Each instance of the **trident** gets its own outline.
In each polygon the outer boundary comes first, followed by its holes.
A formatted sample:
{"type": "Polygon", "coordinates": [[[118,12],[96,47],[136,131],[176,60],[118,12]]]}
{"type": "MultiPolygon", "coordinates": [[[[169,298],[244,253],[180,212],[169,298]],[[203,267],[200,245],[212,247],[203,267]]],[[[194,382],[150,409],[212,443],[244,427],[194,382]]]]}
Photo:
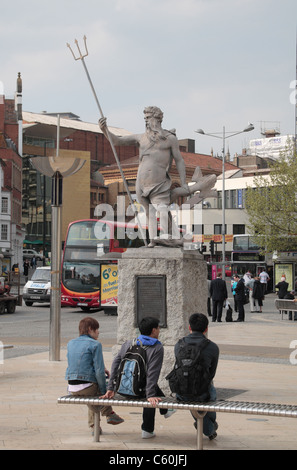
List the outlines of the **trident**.
{"type": "MultiPolygon", "coordinates": [[[[115,147],[112,140],[107,125],[106,130],[108,139],[110,143],[112,150],[114,156],[122,177],[125,188],[135,215],[137,219],[138,224],[145,246],[147,245],[146,237],[144,233],[138,216],[138,212],[133,201],[130,191],[119,160],[115,147]]],[[[89,55],[86,40],[86,36],[83,37],[84,40],[85,54],[82,54],[77,40],[74,41],[77,47],[79,53],[79,57],[76,57],[69,43],[67,43],[67,46],[70,50],[72,54],[75,61],[81,60],[90,85],[101,116],[104,119],[104,115],[101,107],[95,90],[87,68],[85,62],[84,58],[89,55]]]]}

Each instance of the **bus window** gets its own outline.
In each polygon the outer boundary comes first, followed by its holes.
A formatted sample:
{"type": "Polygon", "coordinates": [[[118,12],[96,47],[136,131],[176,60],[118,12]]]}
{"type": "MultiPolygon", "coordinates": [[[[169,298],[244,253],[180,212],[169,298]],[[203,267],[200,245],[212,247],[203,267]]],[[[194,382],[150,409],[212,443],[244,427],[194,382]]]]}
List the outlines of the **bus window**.
{"type": "Polygon", "coordinates": [[[233,250],[236,251],[248,251],[249,247],[249,237],[247,236],[239,236],[241,237],[234,236],[233,241],[233,250]]]}
{"type": "Polygon", "coordinates": [[[81,246],[85,245],[90,246],[96,246],[98,242],[103,242],[108,245],[110,238],[110,229],[108,224],[97,224],[93,221],[80,221],[70,225],[66,242],[67,247],[71,245],[81,246]]]}
{"type": "Polygon", "coordinates": [[[63,282],[66,288],[74,292],[85,293],[91,293],[98,290],[100,286],[100,272],[99,265],[94,265],[87,263],[77,262],[79,263],[72,263],[64,262],[62,276],[63,282]]]}

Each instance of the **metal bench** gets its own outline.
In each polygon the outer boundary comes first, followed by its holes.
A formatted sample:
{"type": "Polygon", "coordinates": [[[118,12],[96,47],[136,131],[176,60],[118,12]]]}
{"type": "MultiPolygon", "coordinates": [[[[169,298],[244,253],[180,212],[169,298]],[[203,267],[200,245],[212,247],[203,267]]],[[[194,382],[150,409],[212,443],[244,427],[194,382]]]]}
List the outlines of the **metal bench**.
{"type": "Polygon", "coordinates": [[[288,311],[292,312],[292,320],[293,322],[296,314],[294,313],[297,312],[297,301],[286,299],[276,299],[275,302],[275,306],[277,310],[281,313],[283,320],[283,316],[284,312],[287,313],[288,311]]]}
{"type": "MultiPolygon", "coordinates": [[[[203,450],[203,418],[208,411],[232,413],[251,414],[270,416],[297,418],[297,406],[292,405],[265,403],[233,401],[220,400],[206,403],[190,402],[180,402],[166,397],[154,407],[157,408],[193,411],[197,417],[197,450],[203,450]]],[[[104,399],[96,397],[91,397],[63,396],[58,399],[58,404],[99,405],[104,405],[134,407],[140,407],[144,408],[153,407],[146,399],[128,399],[122,398],[104,399]]],[[[94,442],[100,442],[100,413],[95,413],[94,434],[94,442]]]]}

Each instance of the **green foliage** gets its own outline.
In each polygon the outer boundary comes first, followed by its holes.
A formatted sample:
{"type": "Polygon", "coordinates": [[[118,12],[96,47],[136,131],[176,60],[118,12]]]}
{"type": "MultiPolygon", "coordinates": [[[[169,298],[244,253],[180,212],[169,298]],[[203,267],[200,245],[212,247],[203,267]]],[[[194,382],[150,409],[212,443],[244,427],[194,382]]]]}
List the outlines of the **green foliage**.
{"type": "Polygon", "coordinates": [[[254,235],[254,239],[257,244],[263,247],[264,252],[283,251],[297,251],[297,201],[296,197],[297,175],[297,154],[289,148],[271,167],[270,177],[268,179],[258,175],[254,179],[255,188],[249,187],[246,192],[246,208],[249,219],[249,232],[254,235]]]}

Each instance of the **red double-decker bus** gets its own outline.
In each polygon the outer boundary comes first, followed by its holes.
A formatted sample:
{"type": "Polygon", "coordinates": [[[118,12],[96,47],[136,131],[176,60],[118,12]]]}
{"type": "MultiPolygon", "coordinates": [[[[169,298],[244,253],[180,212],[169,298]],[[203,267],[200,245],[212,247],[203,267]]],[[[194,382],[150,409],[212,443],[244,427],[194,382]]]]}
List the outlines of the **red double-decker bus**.
{"type": "Polygon", "coordinates": [[[61,289],[61,306],[78,307],[87,312],[95,308],[102,308],[106,313],[115,314],[117,309],[117,288],[118,284],[117,271],[117,253],[123,252],[130,247],[136,248],[144,245],[143,239],[139,236],[136,225],[132,224],[109,221],[101,219],[88,219],[75,221],[69,224],[63,251],[61,289]]]}

